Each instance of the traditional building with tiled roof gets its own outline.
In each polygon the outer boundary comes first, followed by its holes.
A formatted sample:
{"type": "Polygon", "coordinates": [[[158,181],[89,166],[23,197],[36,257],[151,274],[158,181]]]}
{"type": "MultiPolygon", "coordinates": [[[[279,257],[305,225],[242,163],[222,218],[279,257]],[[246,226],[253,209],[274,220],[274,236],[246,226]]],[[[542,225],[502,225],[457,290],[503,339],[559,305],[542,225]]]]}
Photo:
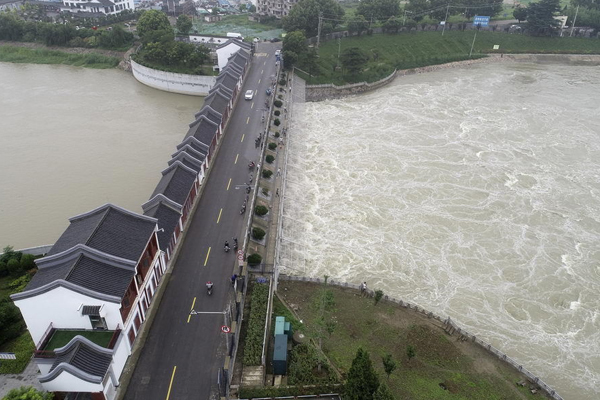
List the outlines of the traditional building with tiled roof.
{"type": "Polygon", "coordinates": [[[157,232],[157,219],[131,212],[109,203],[89,212],[71,218],[69,225],[45,257],[36,260],[38,271],[23,291],[10,296],[21,312],[36,346],[34,357],[41,373],[40,381],[46,390],[54,392],[78,392],[91,393],[99,399],[113,399],[120,376],[160,280],[166,269],[163,253],[159,251],[157,232]]]}

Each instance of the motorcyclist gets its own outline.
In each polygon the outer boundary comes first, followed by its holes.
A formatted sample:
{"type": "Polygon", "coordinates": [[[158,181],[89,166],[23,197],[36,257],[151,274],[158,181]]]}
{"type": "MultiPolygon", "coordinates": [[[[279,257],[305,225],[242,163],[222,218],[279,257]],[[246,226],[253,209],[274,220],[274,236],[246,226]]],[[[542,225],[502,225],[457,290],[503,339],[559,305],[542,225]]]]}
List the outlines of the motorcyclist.
{"type": "Polygon", "coordinates": [[[237,250],[238,246],[238,242],[237,237],[236,239],[234,236],[233,241],[234,250],[237,250]]]}
{"type": "Polygon", "coordinates": [[[231,279],[231,284],[234,285],[234,284],[237,279],[237,274],[235,274],[231,276],[230,281],[231,279]]]}
{"type": "Polygon", "coordinates": [[[213,283],[211,281],[207,281],[206,285],[208,293],[210,293],[211,292],[213,287],[213,283]]]}
{"type": "Polygon", "coordinates": [[[230,247],[228,241],[225,241],[224,247],[225,251],[228,251],[230,247]]]}

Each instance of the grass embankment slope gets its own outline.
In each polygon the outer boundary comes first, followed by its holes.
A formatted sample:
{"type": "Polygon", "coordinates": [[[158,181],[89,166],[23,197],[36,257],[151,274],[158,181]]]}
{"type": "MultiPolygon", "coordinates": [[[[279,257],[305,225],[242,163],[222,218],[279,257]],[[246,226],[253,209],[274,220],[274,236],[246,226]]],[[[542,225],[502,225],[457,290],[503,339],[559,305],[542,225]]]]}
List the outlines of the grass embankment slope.
{"type": "MultiPolygon", "coordinates": [[[[404,309],[395,304],[383,301],[375,306],[372,298],[362,298],[356,290],[327,286],[334,294],[335,304],[332,316],[337,323],[334,333],[323,340],[323,349],[326,355],[343,374],[348,372],[359,345],[368,351],[382,382],[386,381],[397,399],[427,400],[470,399],[477,400],[542,399],[541,394],[533,395],[525,388],[516,385],[523,377],[507,364],[497,359],[472,342],[456,341],[457,336],[449,336],[431,320],[412,311],[404,309]],[[391,374],[388,382],[383,368],[382,355],[391,354],[397,365],[397,369],[391,374]],[[415,350],[416,356],[408,361],[407,348],[410,344],[415,350]]],[[[314,306],[319,291],[323,286],[311,283],[282,281],[279,286],[279,294],[292,309],[298,309],[297,313],[306,326],[299,328],[306,333],[315,328],[319,314],[318,307],[314,306]]]]}
{"type": "MultiPolygon", "coordinates": [[[[351,82],[372,82],[383,78],[388,75],[395,69],[408,69],[468,59],[475,31],[446,31],[442,37],[441,29],[437,31],[412,33],[367,35],[322,42],[319,49],[318,71],[310,71],[303,65],[298,66],[304,70],[313,74],[313,79],[302,73],[299,74],[310,84],[331,83],[339,85],[351,82]],[[369,60],[362,73],[352,76],[334,70],[338,62],[338,54],[351,47],[358,47],[368,54],[369,60]]],[[[525,35],[478,31],[473,50],[473,58],[484,56],[488,53],[527,53],[550,54],[600,54],[600,41],[591,39],[535,37],[525,35]],[[494,45],[500,45],[498,50],[493,49],[494,45]]]]}
{"type": "Polygon", "coordinates": [[[59,51],[44,49],[30,48],[6,45],[0,46],[0,62],[24,63],[37,64],[57,64],[77,66],[89,68],[102,69],[113,68],[117,66],[120,60],[117,58],[95,53],[79,54],[75,54],[59,51]]]}

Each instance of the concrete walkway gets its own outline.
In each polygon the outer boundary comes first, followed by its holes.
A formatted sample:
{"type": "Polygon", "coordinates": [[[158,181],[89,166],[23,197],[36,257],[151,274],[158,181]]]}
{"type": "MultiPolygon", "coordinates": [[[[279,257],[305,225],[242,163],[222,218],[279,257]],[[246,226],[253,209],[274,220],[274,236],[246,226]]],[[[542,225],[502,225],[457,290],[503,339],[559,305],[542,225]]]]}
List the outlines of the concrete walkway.
{"type": "Polygon", "coordinates": [[[39,371],[33,358],[21,374],[6,374],[0,375],[0,398],[6,396],[10,390],[19,388],[22,386],[32,386],[41,391],[44,391],[38,380],[39,371]]]}

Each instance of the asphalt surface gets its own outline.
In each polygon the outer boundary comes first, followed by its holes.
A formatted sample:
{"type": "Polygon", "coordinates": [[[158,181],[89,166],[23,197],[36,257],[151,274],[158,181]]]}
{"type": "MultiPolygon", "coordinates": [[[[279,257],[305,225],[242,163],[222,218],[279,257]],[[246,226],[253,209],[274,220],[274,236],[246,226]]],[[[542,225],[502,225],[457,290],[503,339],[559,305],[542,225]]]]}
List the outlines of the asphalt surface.
{"type": "MultiPolygon", "coordinates": [[[[187,232],[169,282],[126,393],[125,400],[219,399],[218,376],[227,354],[227,341],[229,334],[221,333],[221,327],[231,323],[223,313],[234,300],[234,291],[229,280],[237,264],[234,249],[226,253],[223,247],[226,240],[232,245],[232,238],[237,236],[241,249],[249,208],[241,216],[240,211],[246,196],[245,188],[250,179],[248,164],[252,161],[258,164],[261,148],[254,145],[259,132],[264,132],[265,124],[261,121],[267,99],[266,90],[274,81],[276,74],[275,50],[280,48],[280,44],[258,43],[251,65],[213,166],[209,177],[204,184],[204,191],[187,232]],[[254,100],[244,100],[244,93],[250,89],[255,90],[254,100]],[[205,284],[208,280],[214,283],[213,294],[208,296],[205,284]]],[[[256,168],[252,178],[256,179],[256,168]]]]}

